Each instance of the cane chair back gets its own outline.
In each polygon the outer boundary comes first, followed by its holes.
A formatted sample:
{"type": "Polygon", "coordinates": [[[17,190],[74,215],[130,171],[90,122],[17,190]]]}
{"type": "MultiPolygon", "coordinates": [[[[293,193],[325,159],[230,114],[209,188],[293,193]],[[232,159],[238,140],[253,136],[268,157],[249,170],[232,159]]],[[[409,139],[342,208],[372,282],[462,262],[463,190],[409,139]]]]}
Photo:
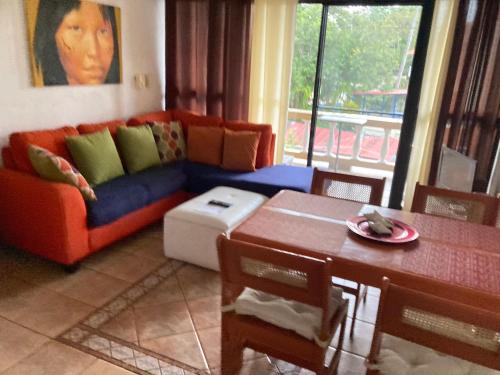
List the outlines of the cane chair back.
{"type": "Polygon", "coordinates": [[[332,259],[321,260],[236,240],[230,240],[221,234],[218,240],[218,250],[222,284],[222,305],[227,306],[233,304],[244,289],[249,288],[280,297],[320,308],[322,312],[321,328],[319,334],[321,340],[329,341],[333,336],[337,328],[341,324],[341,332],[336,353],[329,367],[323,367],[327,347],[322,347],[314,342],[285,329],[280,328],[255,318],[230,312],[224,312],[222,316],[222,328],[223,342],[221,363],[223,374],[229,374],[241,365],[241,352],[244,347],[248,347],[321,373],[328,373],[338,366],[341,350],[347,312],[347,300],[335,309],[332,308],[331,279],[332,259]]]}
{"type": "Polygon", "coordinates": [[[403,287],[390,283],[389,279],[384,278],[378,314],[370,353],[368,357],[368,363],[376,363],[380,349],[382,334],[386,333],[440,352],[491,368],[500,369],[500,314],[495,314],[491,312],[403,287]]]}
{"type": "MultiPolygon", "coordinates": [[[[370,204],[380,206],[382,202],[383,193],[385,184],[385,178],[380,179],[339,173],[314,168],[311,189],[311,193],[318,195],[370,204]]],[[[361,300],[366,301],[367,287],[361,284],[356,283],[356,287],[354,288],[344,285],[334,283],[334,285],[342,288],[345,292],[354,296],[354,305],[353,318],[350,333],[351,339],[354,335],[355,327],[358,309],[360,305],[361,300]]]]}
{"type": "MultiPolygon", "coordinates": [[[[222,282],[237,285],[242,288],[247,287],[287,299],[318,307],[328,312],[330,301],[331,258],[325,261],[296,254],[239,241],[222,238],[220,241],[219,258],[222,282]]],[[[324,325],[321,332],[326,334],[328,327],[324,325]]],[[[231,296],[232,302],[238,297],[239,294],[231,296]]],[[[322,315],[328,316],[328,313],[322,315]]]]}
{"type": "Polygon", "coordinates": [[[380,179],[339,173],[322,170],[315,168],[313,174],[313,178],[311,188],[311,193],[313,194],[348,200],[375,205],[381,205],[385,182],[385,178],[380,179]]]}
{"type": "Polygon", "coordinates": [[[500,199],[485,194],[462,192],[422,185],[417,182],[414,195],[411,211],[414,212],[446,217],[469,222],[495,226],[500,203],[500,199]]]}

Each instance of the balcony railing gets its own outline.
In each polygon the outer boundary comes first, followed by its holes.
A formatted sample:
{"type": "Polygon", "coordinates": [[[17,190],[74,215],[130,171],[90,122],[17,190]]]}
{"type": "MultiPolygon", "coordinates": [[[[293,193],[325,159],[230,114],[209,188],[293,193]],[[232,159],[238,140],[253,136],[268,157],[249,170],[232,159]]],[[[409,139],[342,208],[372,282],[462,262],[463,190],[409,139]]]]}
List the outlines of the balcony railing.
{"type": "MultiPolygon", "coordinates": [[[[328,168],[346,171],[352,171],[352,167],[359,167],[393,172],[401,126],[401,119],[330,112],[331,111],[319,111],[314,144],[314,161],[328,163],[328,168]]],[[[293,157],[293,164],[304,164],[295,159],[303,160],[307,159],[311,115],[311,111],[290,108],[288,112],[288,121],[285,136],[285,146],[284,153],[288,158],[293,157]]]]}

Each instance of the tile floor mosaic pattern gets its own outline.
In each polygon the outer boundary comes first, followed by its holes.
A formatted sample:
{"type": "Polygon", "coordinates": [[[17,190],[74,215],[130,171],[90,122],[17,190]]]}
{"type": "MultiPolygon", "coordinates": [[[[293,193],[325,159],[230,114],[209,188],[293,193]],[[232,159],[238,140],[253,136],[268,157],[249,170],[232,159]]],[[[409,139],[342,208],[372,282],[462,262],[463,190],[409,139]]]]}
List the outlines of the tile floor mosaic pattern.
{"type": "MultiPolygon", "coordinates": [[[[217,273],[168,259],[165,264],[102,307],[96,310],[81,322],[61,335],[58,340],[132,371],[141,374],[167,375],[174,374],[218,374],[220,366],[220,281],[217,273]]],[[[257,374],[306,374],[307,372],[283,361],[269,360],[263,355],[247,350],[245,354],[246,364],[242,373],[257,374]]],[[[347,345],[355,350],[367,352],[369,342],[362,338],[357,338],[357,345],[348,341],[347,345]]],[[[373,333],[372,324],[360,321],[358,330],[373,333]]]]}
{"type": "MultiPolygon", "coordinates": [[[[4,351],[2,341],[12,344],[6,358],[0,358],[0,375],[25,374],[44,374],[48,373],[67,374],[111,374],[220,374],[220,281],[218,273],[164,258],[162,251],[161,225],[152,227],[101,252],[90,257],[75,274],[67,275],[56,265],[17,251],[0,251],[1,282],[11,290],[0,290],[0,351],[4,351]],[[39,304],[48,294],[55,303],[39,304]],[[68,361],[78,363],[78,369],[67,368],[68,361]],[[26,342],[26,337],[30,339],[30,346],[18,346],[19,341],[26,342]],[[29,320],[22,318],[38,314],[40,318],[29,320]],[[66,314],[63,305],[70,307],[71,316],[66,314]]],[[[370,289],[367,304],[362,304],[358,314],[355,339],[350,340],[346,336],[339,371],[339,375],[364,374],[363,358],[369,349],[378,302],[378,290],[370,289]]],[[[246,349],[241,375],[265,375],[270,374],[305,375],[311,373],[285,362],[270,359],[263,355],[246,349]]]]}
{"type": "MultiPolygon", "coordinates": [[[[107,324],[120,316],[124,310],[129,308],[143,296],[170,278],[175,277],[175,272],[183,265],[175,261],[168,261],[163,266],[127,290],[103,307],[95,311],[82,322],[61,335],[58,339],[62,342],[68,344],[140,374],[166,375],[204,373],[193,367],[192,368],[173,359],[140,347],[134,342],[128,342],[104,333],[100,329],[105,329],[107,324]]],[[[117,337],[121,335],[121,327],[118,327],[117,337]]],[[[130,322],[132,326],[134,329],[134,322],[130,322]]]]}

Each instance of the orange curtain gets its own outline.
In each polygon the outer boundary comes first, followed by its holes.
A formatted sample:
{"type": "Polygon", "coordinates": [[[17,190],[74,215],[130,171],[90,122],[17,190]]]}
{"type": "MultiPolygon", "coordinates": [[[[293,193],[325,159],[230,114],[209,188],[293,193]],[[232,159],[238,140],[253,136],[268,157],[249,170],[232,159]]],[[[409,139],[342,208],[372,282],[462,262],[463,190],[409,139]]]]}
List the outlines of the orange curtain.
{"type": "Polygon", "coordinates": [[[475,191],[486,191],[499,139],[500,129],[500,2],[496,0],[461,0],[460,4],[449,69],[436,132],[429,182],[435,184],[441,147],[445,145],[461,153],[477,160],[477,166],[473,189],[475,191]]]}
{"type": "Polygon", "coordinates": [[[248,116],[250,55],[250,38],[252,0],[168,0],[166,4],[166,54],[167,108],[176,108],[194,111],[201,114],[222,116],[227,120],[247,120],[248,116]]]}

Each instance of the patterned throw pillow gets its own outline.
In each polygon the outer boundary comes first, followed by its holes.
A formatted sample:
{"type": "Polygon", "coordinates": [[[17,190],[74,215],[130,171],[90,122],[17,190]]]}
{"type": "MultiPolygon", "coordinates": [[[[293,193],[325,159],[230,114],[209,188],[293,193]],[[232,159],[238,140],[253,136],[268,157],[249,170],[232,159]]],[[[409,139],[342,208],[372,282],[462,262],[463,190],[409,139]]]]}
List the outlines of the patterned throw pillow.
{"type": "Polygon", "coordinates": [[[186,158],[186,146],[182,127],[179,122],[173,121],[169,123],[159,122],[148,122],[151,127],[162,163],[168,163],[177,160],[181,160],[186,158]]]}
{"type": "Polygon", "coordinates": [[[62,157],[58,156],[43,148],[35,145],[29,145],[28,154],[33,167],[41,177],[51,181],[66,183],[74,186],[78,188],[86,200],[93,201],[97,200],[95,193],[82,174],[71,165],[67,160],[62,157]]]}

